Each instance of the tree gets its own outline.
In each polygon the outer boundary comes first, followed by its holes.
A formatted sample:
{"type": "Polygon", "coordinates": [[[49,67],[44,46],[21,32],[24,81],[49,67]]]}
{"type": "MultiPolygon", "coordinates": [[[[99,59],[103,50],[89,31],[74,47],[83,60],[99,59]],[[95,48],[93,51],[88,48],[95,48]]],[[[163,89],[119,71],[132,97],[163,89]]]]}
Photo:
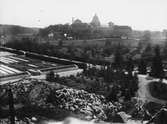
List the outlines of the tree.
{"type": "Polygon", "coordinates": [[[151,40],[151,32],[149,31],[144,31],[144,33],[142,37],[143,41],[147,43],[149,43],[151,40]]]}
{"type": "Polygon", "coordinates": [[[120,52],[120,47],[119,45],[116,49],[114,57],[115,57],[113,65],[115,65],[113,66],[117,68],[117,69],[121,67],[122,65],[123,59],[120,52]]]}
{"type": "Polygon", "coordinates": [[[163,78],[164,74],[163,68],[162,61],[160,54],[160,47],[157,45],[154,50],[155,54],[152,60],[151,71],[150,75],[156,78],[161,78],[159,79],[163,78]]]}
{"type": "Polygon", "coordinates": [[[149,43],[148,43],[144,51],[145,52],[151,52],[152,50],[151,44],[149,43]]]}
{"type": "Polygon", "coordinates": [[[84,23],[80,22],[82,23],[74,23],[71,25],[72,29],[72,36],[77,39],[89,39],[91,33],[91,29],[89,24],[85,23],[84,23]]]}
{"type": "Polygon", "coordinates": [[[11,89],[8,90],[8,95],[9,99],[8,102],[9,100],[9,104],[10,118],[11,124],[15,124],[15,114],[14,105],[13,94],[11,89]]]}
{"type": "Polygon", "coordinates": [[[118,99],[117,100],[117,95],[119,91],[118,85],[113,85],[113,86],[110,90],[108,96],[105,98],[109,101],[117,101],[118,99]]]}
{"type": "Polygon", "coordinates": [[[105,42],[105,47],[110,47],[111,45],[111,41],[107,39],[105,42]]]}
{"type": "Polygon", "coordinates": [[[53,71],[50,71],[46,76],[46,80],[49,81],[54,81],[55,79],[55,75],[53,71]]]}
{"type": "Polygon", "coordinates": [[[56,74],[55,79],[57,81],[59,81],[60,77],[59,74],[56,74]]]}
{"type": "Polygon", "coordinates": [[[144,58],[148,58],[147,59],[152,57],[152,47],[150,43],[148,43],[145,48],[142,54],[143,59],[144,58]]]}
{"type": "Polygon", "coordinates": [[[126,65],[126,69],[128,72],[128,76],[131,77],[132,77],[132,73],[134,68],[133,61],[131,57],[129,57],[126,65]]]}
{"type": "Polygon", "coordinates": [[[163,55],[166,59],[167,57],[167,34],[166,32],[166,37],[163,50],[163,55]]]}
{"type": "Polygon", "coordinates": [[[147,72],[147,67],[146,63],[142,58],[139,63],[138,68],[139,74],[146,74],[147,72]]]}
{"type": "Polygon", "coordinates": [[[63,46],[63,40],[61,38],[58,42],[58,46],[61,47],[63,46]]]}

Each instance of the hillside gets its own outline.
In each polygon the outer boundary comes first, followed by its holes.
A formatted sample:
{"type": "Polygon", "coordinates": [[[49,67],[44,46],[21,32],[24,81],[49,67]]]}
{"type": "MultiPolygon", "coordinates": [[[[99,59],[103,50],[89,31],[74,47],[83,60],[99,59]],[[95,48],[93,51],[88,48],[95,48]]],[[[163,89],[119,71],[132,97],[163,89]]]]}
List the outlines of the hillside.
{"type": "Polygon", "coordinates": [[[30,35],[38,33],[39,29],[37,28],[32,28],[26,27],[15,25],[4,25],[0,24],[0,35],[12,36],[19,35],[30,35]]]}

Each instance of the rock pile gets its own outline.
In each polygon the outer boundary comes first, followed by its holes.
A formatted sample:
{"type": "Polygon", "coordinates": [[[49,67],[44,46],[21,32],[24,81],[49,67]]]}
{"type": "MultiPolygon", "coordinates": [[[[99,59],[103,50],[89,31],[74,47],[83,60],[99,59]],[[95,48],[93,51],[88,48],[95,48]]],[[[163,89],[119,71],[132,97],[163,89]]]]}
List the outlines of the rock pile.
{"type": "Polygon", "coordinates": [[[12,89],[15,100],[24,104],[25,105],[34,105],[43,108],[55,109],[58,107],[78,114],[79,113],[85,115],[86,119],[106,120],[107,118],[107,113],[105,112],[117,112],[119,107],[114,105],[110,102],[107,102],[104,96],[95,94],[93,93],[89,93],[83,90],[79,90],[65,87],[60,88],[62,89],[56,87],[56,84],[53,86],[44,81],[36,80],[32,79],[34,80],[24,80],[11,85],[7,85],[12,89]]]}
{"type": "Polygon", "coordinates": [[[68,88],[64,88],[59,90],[58,90],[54,92],[54,95],[52,95],[52,100],[54,96],[54,99],[53,104],[58,106],[61,108],[69,110],[74,112],[78,112],[87,115],[88,118],[92,119],[96,119],[105,120],[107,117],[105,111],[105,110],[116,111],[117,111],[116,105],[115,107],[111,102],[107,102],[104,97],[105,96],[99,95],[97,95],[93,93],[89,93],[83,90],[79,90],[68,88]]]}

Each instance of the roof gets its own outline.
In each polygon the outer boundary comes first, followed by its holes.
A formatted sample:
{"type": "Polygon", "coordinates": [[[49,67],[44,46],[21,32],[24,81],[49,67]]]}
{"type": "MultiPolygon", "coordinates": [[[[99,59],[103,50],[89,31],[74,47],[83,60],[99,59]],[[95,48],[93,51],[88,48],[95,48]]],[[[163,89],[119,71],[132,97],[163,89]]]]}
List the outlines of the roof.
{"type": "Polygon", "coordinates": [[[95,14],[91,22],[92,25],[95,26],[100,26],[100,22],[98,16],[95,14]]]}
{"type": "Polygon", "coordinates": [[[77,19],[72,23],[75,24],[79,24],[83,22],[79,19],[77,19]]]}

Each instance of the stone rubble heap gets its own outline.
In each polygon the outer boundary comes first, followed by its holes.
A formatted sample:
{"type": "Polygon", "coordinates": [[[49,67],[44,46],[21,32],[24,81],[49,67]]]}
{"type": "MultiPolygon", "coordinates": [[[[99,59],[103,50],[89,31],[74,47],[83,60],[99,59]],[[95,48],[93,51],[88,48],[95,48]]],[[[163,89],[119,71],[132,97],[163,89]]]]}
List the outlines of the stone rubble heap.
{"type": "Polygon", "coordinates": [[[115,107],[111,102],[107,102],[104,97],[105,96],[100,95],[97,95],[93,93],[89,93],[83,90],[79,90],[68,88],[62,88],[64,89],[57,90],[55,93],[55,100],[54,104],[58,105],[61,108],[66,109],[74,112],[78,112],[86,115],[91,119],[96,119],[105,120],[107,118],[106,115],[105,110],[116,111],[117,111],[116,105],[115,107]]]}
{"type": "Polygon", "coordinates": [[[121,105],[114,105],[110,102],[107,102],[104,96],[95,94],[93,93],[89,93],[83,90],[79,90],[65,87],[57,88],[56,84],[53,86],[49,85],[48,82],[37,80],[30,80],[32,79],[28,80],[20,81],[15,84],[10,85],[11,88],[16,101],[20,102],[26,105],[26,104],[33,105],[44,108],[49,108],[56,109],[57,107],[60,108],[70,111],[73,113],[77,113],[85,115],[86,118],[90,120],[92,119],[101,120],[105,120],[107,119],[107,115],[106,111],[111,113],[113,112],[117,112],[119,108],[120,110],[121,105]]]}

